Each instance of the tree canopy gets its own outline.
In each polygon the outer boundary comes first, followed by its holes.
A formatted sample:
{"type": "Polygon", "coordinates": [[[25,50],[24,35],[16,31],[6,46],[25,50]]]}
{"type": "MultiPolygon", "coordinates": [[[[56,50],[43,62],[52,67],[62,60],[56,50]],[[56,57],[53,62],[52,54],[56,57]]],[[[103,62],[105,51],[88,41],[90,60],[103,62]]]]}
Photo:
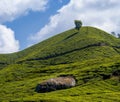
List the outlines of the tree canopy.
{"type": "Polygon", "coordinates": [[[74,22],[76,26],[75,28],[79,30],[80,29],[82,25],[82,21],[80,20],[74,20],[74,22]]]}

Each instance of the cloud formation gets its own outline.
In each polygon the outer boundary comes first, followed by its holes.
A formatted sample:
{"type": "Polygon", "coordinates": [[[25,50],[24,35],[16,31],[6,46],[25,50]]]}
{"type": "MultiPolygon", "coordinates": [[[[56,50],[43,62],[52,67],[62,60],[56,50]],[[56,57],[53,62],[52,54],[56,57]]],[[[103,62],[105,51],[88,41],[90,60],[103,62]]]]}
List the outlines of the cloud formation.
{"type": "Polygon", "coordinates": [[[15,52],[19,50],[19,41],[15,40],[14,33],[11,29],[6,27],[7,26],[0,25],[0,53],[8,53],[15,52]]]}
{"type": "Polygon", "coordinates": [[[15,35],[13,30],[12,32],[12,29],[8,28],[2,24],[8,21],[12,21],[19,17],[23,15],[25,15],[29,13],[29,11],[44,11],[46,9],[46,5],[48,1],[49,0],[0,0],[0,53],[8,53],[15,52],[19,50],[19,41],[15,39],[15,35]]]}
{"type": "Polygon", "coordinates": [[[79,19],[82,20],[83,24],[84,25],[97,27],[104,30],[109,32],[113,31],[120,32],[119,28],[120,18],[119,20],[120,14],[119,10],[120,8],[120,1],[118,0],[70,0],[70,2],[66,5],[61,8],[56,15],[51,16],[50,19],[49,23],[45,25],[41,30],[34,35],[30,37],[31,41],[36,42],[41,41],[47,38],[63,31],[71,28],[74,27],[74,21],[75,19],[79,19]]]}
{"type": "Polygon", "coordinates": [[[24,15],[28,13],[30,11],[41,11],[45,10],[47,2],[49,1],[47,0],[0,0],[0,22],[12,21],[13,20],[22,15],[24,15]]]}

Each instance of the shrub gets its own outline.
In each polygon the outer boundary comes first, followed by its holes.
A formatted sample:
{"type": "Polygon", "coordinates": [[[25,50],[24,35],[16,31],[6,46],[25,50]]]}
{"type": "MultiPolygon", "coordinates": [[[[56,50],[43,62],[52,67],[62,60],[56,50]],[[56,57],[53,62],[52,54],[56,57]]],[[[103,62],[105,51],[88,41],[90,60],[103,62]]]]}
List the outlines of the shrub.
{"type": "Polygon", "coordinates": [[[75,20],[74,22],[76,26],[75,28],[78,30],[80,29],[82,25],[82,21],[80,20],[75,20]]]}

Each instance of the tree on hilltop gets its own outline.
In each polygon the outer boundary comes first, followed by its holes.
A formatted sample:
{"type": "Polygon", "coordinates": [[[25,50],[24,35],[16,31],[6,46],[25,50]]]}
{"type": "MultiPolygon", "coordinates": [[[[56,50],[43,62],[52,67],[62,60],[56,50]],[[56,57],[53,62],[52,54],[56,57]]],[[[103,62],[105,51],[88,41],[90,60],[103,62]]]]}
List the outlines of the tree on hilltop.
{"type": "Polygon", "coordinates": [[[82,25],[82,21],[80,20],[74,20],[75,26],[77,27],[75,27],[78,31],[80,29],[82,25]]]}

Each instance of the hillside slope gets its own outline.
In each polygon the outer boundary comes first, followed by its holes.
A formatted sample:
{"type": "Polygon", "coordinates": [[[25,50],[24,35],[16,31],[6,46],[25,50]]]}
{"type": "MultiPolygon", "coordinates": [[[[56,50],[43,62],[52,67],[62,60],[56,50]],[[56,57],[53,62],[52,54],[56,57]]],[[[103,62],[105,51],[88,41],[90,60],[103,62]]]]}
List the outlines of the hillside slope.
{"type": "MultiPolygon", "coordinates": [[[[82,58],[83,60],[86,55],[86,58],[91,57],[91,59],[93,55],[88,55],[88,52],[84,53],[86,49],[87,52],[89,48],[90,49],[89,53],[92,53],[92,50],[94,50],[94,53],[99,54],[94,56],[99,56],[104,57],[105,53],[107,57],[110,57],[111,54],[118,54],[119,52],[119,50],[120,40],[105,32],[99,29],[91,27],[82,27],[79,31],[75,29],[72,29],[57,35],[44,41],[33,46],[17,53],[9,54],[5,55],[0,55],[1,59],[1,61],[8,63],[16,62],[28,60],[47,60],[52,59],[56,60],[57,58],[59,61],[59,57],[63,57],[64,56],[69,59],[70,56],[72,55],[78,58],[73,59],[73,61],[77,61],[81,60],[78,57],[82,58]],[[76,53],[78,54],[73,54],[76,53]],[[80,57],[79,55],[80,53],[80,57]],[[76,59],[78,60],[75,60],[76,59]]],[[[66,61],[67,63],[67,58],[66,61]]],[[[65,63],[65,60],[64,61],[65,63]]]]}
{"type": "Polygon", "coordinates": [[[1,54],[0,57],[0,97],[0,101],[30,101],[53,102],[68,102],[66,101],[72,102],[76,101],[77,102],[98,102],[103,101],[114,102],[119,102],[120,100],[119,96],[120,94],[120,39],[116,38],[113,36],[99,29],[91,27],[82,27],[79,31],[75,29],[72,29],[57,35],[46,40],[22,51],[16,53],[10,54],[1,54]],[[77,80],[77,86],[70,89],[61,90],[47,93],[40,94],[35,92],[35,88],[38,83],[50,78],[56,77],[60,75],[66,74],[71,74],[75,76],[77,80]]]}

